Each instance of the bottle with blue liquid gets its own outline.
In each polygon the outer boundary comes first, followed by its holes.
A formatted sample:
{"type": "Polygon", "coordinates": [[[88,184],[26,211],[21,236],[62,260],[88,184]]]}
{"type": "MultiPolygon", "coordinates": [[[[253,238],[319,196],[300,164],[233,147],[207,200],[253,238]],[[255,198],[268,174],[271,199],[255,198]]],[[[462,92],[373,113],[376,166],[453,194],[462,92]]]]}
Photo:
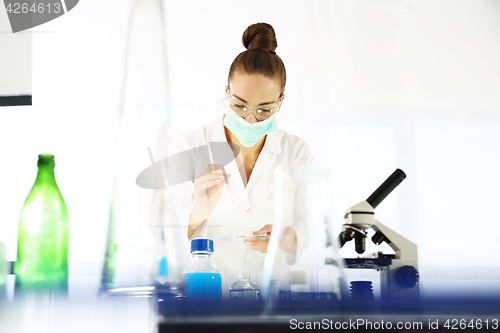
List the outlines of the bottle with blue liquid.
{"type": "Polygon", "coordinates": [[[168,276],[168,264],[166,255],[166,251],[165,236],[163,229],[161,232],[161,239],[158,247],[157,254],[157,266],[156,277],[155,279],[158,284],[163,285],[167,282],[168,276]]]}
{"type": "Polygon", "coordinates": [[[186,268],[184,273],[186,286],[187,295],[188,299],[205,300],[220,300],[222,296],[221,276],[217,268],[212,262],[211,257],[214,251],[212,239],[195,239],[191,241],[191,251],[192,257],[191,261],[186,268]]]}

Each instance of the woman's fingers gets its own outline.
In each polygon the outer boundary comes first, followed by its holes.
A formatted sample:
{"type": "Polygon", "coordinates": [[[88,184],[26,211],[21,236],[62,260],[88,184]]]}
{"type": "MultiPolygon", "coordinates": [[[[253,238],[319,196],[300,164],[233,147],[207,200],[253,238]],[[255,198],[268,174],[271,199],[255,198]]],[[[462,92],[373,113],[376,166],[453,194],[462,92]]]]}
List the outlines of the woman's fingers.
{"type": "Polygon", "coordinates": [[[195,208],[198,216],[204,218],[210,214],[217,204],[221,196],[226,179],[230,178],[231,174],[224,175],[220,166],[214,165],[208,165],[207,169],[200,176],[195,178],[193,188],[195,200],[195,208]],[[218,169],[214,168],[218,167],[218,169]]]}
{"type": "MultiPolygon", "coordinates": [[[[280,249],[284,251],[291,251],[297,242],[297,236],[295,230],[291,227],[287,226],[284,230],[280,238],[279,245],[280,249]]],[[[267,253],[267,249],[269,244],[269,237],[264,239],[253,239],[245,240],[244,244],[252,249],[263,253],[267,253]]],[[[264,231],[271,232],[272,230],[272,225],[265,225],[264,227],[257,231],[252,234],[260,234],[264,231]]]]}
{"type": "Polygon", "coordinates": [[[264,253],[267,253],[267,251],[269,243],[269,239],[259,240],[255,240],[251,239],[253,240],[245,240],[244,243],[246,246],[253,250],[264,253]]]}
{"type": "Polygon", "coordinates": [[[206,181],[202,183],[195,186],[194,191],[196,193],[199,195],[205,193],[206,190],[213,187],[218,185],[223,184],[223,180],[219,179],[215,180],[212,180],[206,181]]]}
{"type": "Polygon", "coordinates": [[[272,230],[273,225],[271,224],[266,224],[265,226],[260,229],[256,232],[252,233],[255,234],[260,234],[257,232],[261,232],[265,231],[270,233],[272,230]]]}
{"type": "MultiPolygon", "coordinates": [[[[269,244],[269,238],[259,239],[256,238],[254,239],[245,240],[244,243],[247,246],[251,249],[259,252],[266,253],[267,253],[267,249],[269,244]]],[[[272,230],[273,225],[269,224],[268,224],[263,227],[257,231],[252,232],[255,235],[264,235],[262,234],[270,235],[272,230]]]]}
{"type": "Polygon", "coordinates": [[[219,179],[223,180],[224,178],[225,177],[221,174],[208,174],[208,175],[201,177],[196,178],[194,184],[200,184],[207,181],[219,179]]]}
{"type": "Polygon", "coordinates": [[[287,251],[288,251],[296,244],[297,240],[297,238],[296,233],[294,229],[288,226],[287,226],[284,231],[280,239],[280,243],[279,244],[282,250],[287,251]]]}
{"type": "Polygon", "coordinates": [[[211,173],[201,175],[195,178],[195,183],[200,182],[202,182],[206,180],[211,178],[216,177],[223,175],[221,170],[216,170],[218,171],[209,172],[211,173]]]}
{"type": "MultiPolygon", "coordinates": [[[[225,178],[221,173],[220,175],[216,174],[211,174],[201,177],[197,178],[195,181],[194,187],[194,191],[197,192],[204,191],[211,187],[219,185],[223,185],[225,178]]],[[[227,178],[230,178],[231,174],[230,176],[228,173],[227,178]]]]}
{"type": "MultiPolygon", "coordinates": [[[[194,184],[197,184],[202,183],[208,180],[219,179],[225,180],[224,179],[224,175],[221,170],[218,170],[206,175],[195,178],[194,184]]],[[[228,173],[226,173],[227,177],[229,178],[231,175],[228,173]]]]}

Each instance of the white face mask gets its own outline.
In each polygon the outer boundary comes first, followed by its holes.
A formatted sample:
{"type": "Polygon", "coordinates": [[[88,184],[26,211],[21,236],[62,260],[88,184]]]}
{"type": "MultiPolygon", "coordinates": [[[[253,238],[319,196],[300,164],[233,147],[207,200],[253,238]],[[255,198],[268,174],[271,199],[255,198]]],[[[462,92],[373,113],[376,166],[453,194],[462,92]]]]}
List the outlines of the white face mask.
{"type": "Polygon", "coordinates": [[[230,108],[228,106],[224,122],[224,126],[234,134],[242,145],[248,148],[254,146],[261,138],[277,129],[276,112],[267,119],[256,123],[249,123],[230,108]]]}

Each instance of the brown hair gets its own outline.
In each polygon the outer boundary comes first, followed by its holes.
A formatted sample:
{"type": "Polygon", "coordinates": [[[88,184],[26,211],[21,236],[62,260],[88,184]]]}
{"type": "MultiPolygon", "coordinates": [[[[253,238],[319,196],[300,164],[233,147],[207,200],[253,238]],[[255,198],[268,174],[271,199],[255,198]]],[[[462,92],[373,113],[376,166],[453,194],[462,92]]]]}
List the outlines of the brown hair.
{"type": "Polygon", "coordinates": [[[286,81],[286,72],[285,67],[280,57],[274,52],[277,47],[277,42],[274,30],[272,26],[266,23],[257,23],[248,27],[243,34],[242,39],[243,44],[247,50],[241,53],[236,57],[231,65],[228,76],[228,83],[236,70],[241,70],[249,74],[261,74],[267,77],[279,79],[281,84],[281,93],[284,92],[286,81]]]}

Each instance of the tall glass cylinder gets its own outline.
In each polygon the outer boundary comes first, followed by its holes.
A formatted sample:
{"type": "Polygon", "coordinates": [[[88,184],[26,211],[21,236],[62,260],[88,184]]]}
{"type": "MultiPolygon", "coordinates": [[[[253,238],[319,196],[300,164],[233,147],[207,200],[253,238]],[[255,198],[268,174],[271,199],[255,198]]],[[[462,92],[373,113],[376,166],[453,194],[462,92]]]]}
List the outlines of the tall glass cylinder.
{"type": "Polygon", "coordinates": [[[305,302],[323,302],[325,306],[333,306],[345,299],[346,291],[342,260],[337,253],[337,247],[333,238],[331,220],[329,216],[329,207],[331,203],[329,199],[328,176],[328,171],[325,166],[314,164],[306,166],[292,167],[275,172],[275,181],[276,185],[274,203],[275,211],[275,221],[273,228],[266,258],[266,273],[263,284],[264,298],[266,303],[263,315],[271,314],[283,302],[289,302],[293,305],[305,306],[305,302]],[[287,246],[290,235],[294,235],[295,243],[292,247],[287,246]]]}

